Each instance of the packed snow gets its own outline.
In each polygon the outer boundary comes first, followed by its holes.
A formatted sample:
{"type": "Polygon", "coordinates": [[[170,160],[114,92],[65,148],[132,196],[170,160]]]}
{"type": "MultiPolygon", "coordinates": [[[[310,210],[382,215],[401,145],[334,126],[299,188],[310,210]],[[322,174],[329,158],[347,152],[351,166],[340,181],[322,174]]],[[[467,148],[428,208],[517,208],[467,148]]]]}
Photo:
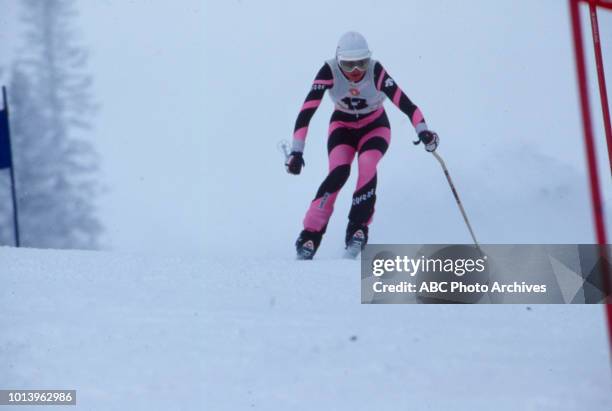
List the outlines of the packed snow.
{"type": "Polygon", "coordinates": [[[513,306],[360,305],[359,261],[324,259],[307,262],[284,259],[173,257],[99,252],[38,250],[0,248],[0,370],[0,387],[27,389],[77,389],[77,409],[92,410],[368,410],[412,409],[417,410],[610,410],[612,406],[610,362],[602,306],[523,305],[513,306]]]}

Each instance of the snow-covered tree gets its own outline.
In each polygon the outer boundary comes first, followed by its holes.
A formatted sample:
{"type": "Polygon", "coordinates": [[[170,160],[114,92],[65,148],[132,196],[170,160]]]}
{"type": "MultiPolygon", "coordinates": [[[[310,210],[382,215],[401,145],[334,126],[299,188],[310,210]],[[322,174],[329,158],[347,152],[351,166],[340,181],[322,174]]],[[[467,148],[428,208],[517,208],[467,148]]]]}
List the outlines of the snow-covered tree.
{"type": "MultiPolygon", "coordinates": [[[[97,248],[102,228],[96,216],[95,200],[99,190],[95,177],[99,161],[92,145],[87,138],[90,121],[95,109],[90,93],[91,79],[86,73],[87,53],[79,45],[73,27],[76,12],[74,0],[23,0],[24,45],[12,68],[9,90],[14,159],[17,183],[22,246],[53,248],[97,248]]],[[[3,230],[0,239],[4,244],[12,244],[11,230],[3,230]]],[[[10,201],[2,201],[4,209],[10,213],[10,201]]]]}

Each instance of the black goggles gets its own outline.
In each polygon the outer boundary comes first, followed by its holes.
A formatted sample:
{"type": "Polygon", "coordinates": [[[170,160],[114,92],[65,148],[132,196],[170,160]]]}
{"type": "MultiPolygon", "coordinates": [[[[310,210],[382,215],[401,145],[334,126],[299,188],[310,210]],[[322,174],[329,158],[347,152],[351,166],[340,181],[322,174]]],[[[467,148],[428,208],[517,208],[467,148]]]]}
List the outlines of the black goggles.
{"type": "Polygon", "coordinates": [[[347,72],[351,72],[356,69],[362,71],[366,70],[370,62],[370,58],[363,59],[351,61],[349,60],[339,60],[338,63],[342,70],[347,72]]]}

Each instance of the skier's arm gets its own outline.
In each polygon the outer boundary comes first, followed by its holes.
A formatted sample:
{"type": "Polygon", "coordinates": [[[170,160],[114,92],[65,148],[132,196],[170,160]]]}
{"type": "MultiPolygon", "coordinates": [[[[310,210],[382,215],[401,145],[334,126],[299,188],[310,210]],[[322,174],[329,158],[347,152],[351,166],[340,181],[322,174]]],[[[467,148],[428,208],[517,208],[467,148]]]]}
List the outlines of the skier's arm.
{"type": "Polygon", "coordinates": [[[320,104],[326,89],[333,87],[333,77],[331,69],[327,63],[322,66],[312,84],[311,89],[302,106],[296,121],[294,130],[292,146],[292,152],[303,152],[309,124],[313,116],[320,104]]]}
{"type": "Polygon", "coordinates": [[[384,92],[389,99],[405,114],[409,117],[417,133],[428,130],[426,122],[420,109],[410,100],[393,79],[386,71],[380,63],[376,62],[374,69],[374,78],[376,82],[376,86],[378,90],[384,92]]]}

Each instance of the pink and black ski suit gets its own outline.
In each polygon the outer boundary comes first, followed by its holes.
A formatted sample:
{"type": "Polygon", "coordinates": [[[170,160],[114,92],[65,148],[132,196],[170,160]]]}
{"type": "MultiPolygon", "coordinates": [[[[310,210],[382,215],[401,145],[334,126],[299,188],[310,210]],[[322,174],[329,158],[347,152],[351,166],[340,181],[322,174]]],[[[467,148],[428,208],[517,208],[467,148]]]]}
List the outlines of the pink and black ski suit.
{"type": "Polygon", "coordinates": [[[309,124],[327,89],[335,105],[330,121],[327,146],[329,161],[329,173],[320,186],[305,216],[303,223],[305,230],[323,233],[331,216],[336,198],[340,190],[349,178],[351,164],[356,153],[358,157],[358,177],[348,221],[357,225],[369,225],[373,217],[376,198],[377,166],[387,149],[391,138],[389,122],[383,106],[386,96],[404,113],[409,117],[417,133],[428,129],[420,110],[405,94],[390,76],[379,62],[372,59],[363,78],[356,84],[347,79],[338,66],[334,58],[326,62],[319,71],[301,109],[296,121],[293,138],[292,151],[303,152],[309,124]]]}

